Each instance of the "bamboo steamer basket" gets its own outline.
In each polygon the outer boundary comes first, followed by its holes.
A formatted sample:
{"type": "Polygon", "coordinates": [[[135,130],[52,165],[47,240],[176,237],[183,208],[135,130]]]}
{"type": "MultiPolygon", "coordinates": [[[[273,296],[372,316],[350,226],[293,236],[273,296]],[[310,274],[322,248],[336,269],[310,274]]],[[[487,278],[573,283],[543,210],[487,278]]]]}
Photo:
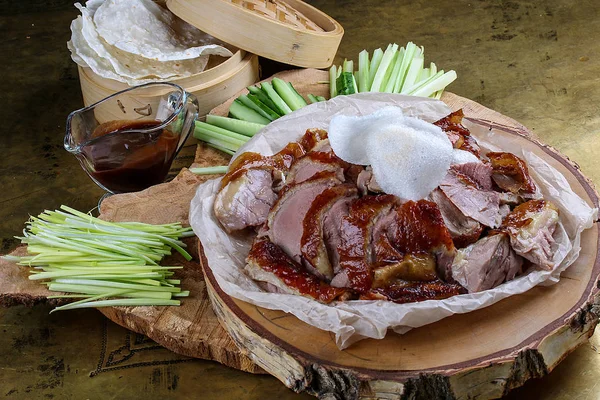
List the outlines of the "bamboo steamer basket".
{"type": "Polygon", "coordinates": [[[177,16],[202,30],[223,41],[250,52],[277,61],[302,67],[325,68],[331,66],[344,32],[343,28],[338,22],[314,7],[299,0],[167,0],[166,5],[177,16]]]}
{"type": "MultiPolygon", "coordinates": [[[[216,59],[211,61],[208,68],[201,72],[188,77],[173,80],[171,81],[197,97],[199,105],[199,115],[203,116],[216,106],[222,103],[242,89],[256,82],[259,76],[258,57],[242,50],[237,50],[232,57],[224,59],[220,57],[210,57],[216,59]]],[[[119,91],[129,88],[128,84],[99,76],[89,68],[78,67],[81,88],[85,107],[93,104],[119,91]]],[[[123,113],[120,107],[115,103],[110,106],[99,108],[95,115],[99,123],[123,118],[123,113]]],[[[154,94],[129,98],[132,103],[126,106],[133,108],[142,108],[149,105],[153,108],[157,106],[160,95],[164,94],[158,88],[154,94]]]]}

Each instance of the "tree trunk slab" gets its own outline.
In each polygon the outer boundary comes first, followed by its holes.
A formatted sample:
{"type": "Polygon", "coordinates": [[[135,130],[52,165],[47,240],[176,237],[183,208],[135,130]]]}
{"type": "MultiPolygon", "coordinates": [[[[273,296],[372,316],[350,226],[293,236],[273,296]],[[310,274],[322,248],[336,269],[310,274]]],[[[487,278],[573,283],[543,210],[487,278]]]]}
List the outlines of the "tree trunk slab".
{"type": "MultiPolygon", "coordinates": [[[[207,290],[217,317],[243,353],[295,392],[305,391],[323,399],[489,399],[501,397],[528,380],[546,375],[575,348],[586,342],[593,333],[600,317],[600,301],[598,283],[600,272],[598,223],[581,235],[582,251],[577,261],[564,272],[559,283],[551,286],[537,286],[523,294],[507,298],[491,306],[471,313],[455,315],[401,335],[391,332],[382,340],[365,339],[344,350],[338,350],[332,333],[317,329],[282,311],[264,309],[230,297],[220,288],[200,248],[207,290]]],[[[494,129],[499,134],[521,142],[523,147],[542,157],[566,177],[574,191],[594,207],[598,207],[598,196],[592,185],[580,172],[578,166],[553,149],[543,144],[522,125],[507,117],[467,99],[446,92],[443,99],[453,110],[461,108],[472,122],[494,129]]],[[[299,83],[301,93],[308,92],[301,83],[327,79],[316,71],[305,70],[279,75],[284,79],[299,83]]]]}

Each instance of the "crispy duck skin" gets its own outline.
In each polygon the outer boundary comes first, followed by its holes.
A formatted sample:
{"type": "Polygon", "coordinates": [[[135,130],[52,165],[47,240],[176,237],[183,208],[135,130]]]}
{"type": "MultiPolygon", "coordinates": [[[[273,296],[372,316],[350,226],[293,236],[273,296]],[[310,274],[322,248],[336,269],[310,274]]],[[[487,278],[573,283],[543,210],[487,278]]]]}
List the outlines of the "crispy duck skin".
{"type": "Polygon", "coordinates": [[[469,130],[461,124],[464,117],[462,108],[435,122],[434,125],[439,126],[448,136],[454,148],[471,152],[472,153],[479,158],[480,156],[480,149],[474,137],[472,137],[469,130]]]}
{"type": "Polygon", "coordinates": [[[301,264],[295,262],[280,248],[265,237],[261,237],[254,240],[252,247],[246,260],[247,264],[245,268],[246,272],[253,278],[258,281],[265,282],[276,287],[278,292],[296,294],[312,298],[323,303],[329,303],[341,297],[348,296],[348,290],[341,288],[335,288],[320,280],[315,276],[307,271],[301,264]]]}
{"type": "Polygon", "coordinates": [[[361,295],[359,299],[364,300],[386,300],[401,304],[429,300],[439,300],[448,298],[456,295],[468,293],[465,289],[458,284],[444,282],[438,279],[433,281],[425,282],[418,281],[416,282],[408,282],[399,280],[390,284],[389,286],[379,288],[375,288],[365,294],[361,295]]]}
{"type": "Polygon", "coordinates": [[[400,252],[404,254],[431,254],[435,256],[439,276],[446,281],[452,277],[450,269],[456,252],[451,236],[443,220],[440,210],[434,202],[423,200],[418,201],[409,201],[397,207],[394,222],[388,230],[388,237],[391,244],[400,252]]]}
{"type": "Polygon", "coordinates": [[[399,201],[394,195],[380,195],[378,196],[366,196],[356,200],[350,205],[349,214],[342,218],[340,231],[342,232],[341,242],[338,249],[340,260],[340,266],[348,281],[348,286],[359,293],[365,293],[370,290],[373,279],[373,274],[371,264],[371,235],[378,218],[384,216],[388,210],[399,201]]]}
{"type": "Polygon", "coordinates": [[[500,152],[491,152],[486,154],[490,161],[493,170],[492,177],[494,181],[502,190],[516,194],[534,194],[536,191],[536,187],[529,174],[528,167],[524,161],[512,153],[500,152]]]}
{"type": "Polygon", "coordinates": [[[310,265],[327,279],[330,280],[333,278],[334,268],[330,260],[331,257],[328,250],[326,240],[326,230],[324,226],[324,222],[328,213],[338,201],[346,201],[357,197],[357,191],[356,187],[350,184],[342,184],[327,189],[315,198],[304,218],[302,238],[300,243],[303,260],[310,265]]]}
{"type": "Polygon", "coordinates": [[[511,245],[517,254],[521,256],[544,269],[549,270],[553,268],[554,264],[551,259],[554,253],[553,246],[556,243],[552,236],[556,228],[559,218],[558,209],[550,202],[543,200],[531,200],[515,207],[513,211],[504,218],[502,225],[499,230],[508,233],[511,245]]]}

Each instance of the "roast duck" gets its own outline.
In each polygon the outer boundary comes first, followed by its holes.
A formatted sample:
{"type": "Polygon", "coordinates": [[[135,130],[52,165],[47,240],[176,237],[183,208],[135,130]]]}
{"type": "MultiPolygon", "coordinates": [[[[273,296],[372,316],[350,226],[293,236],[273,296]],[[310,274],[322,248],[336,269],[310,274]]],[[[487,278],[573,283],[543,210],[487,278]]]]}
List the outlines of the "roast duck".
{"type": "Polygon", "coordinates": [[[302,295],[327,304],[335,300],[386,300],[401,303],[447,298],[454,295],[490,289],[513,279],[533,265],[546,269],[551,269],[555,243],[552,236],[558,221],[557,207],[540,197],[524,161],[511,153],[491,152],[483,155],[475,139],[462,124],[463,113],[459,110],[434,123],[447,134],[454,148],[472,152],[481,162],[452,165],[442,183],[425,199],[417,201],[403,201],[398,197],[381,192],[370,168],[347,163],[335,155],[324,130],[309,129],[300,141],[290,143],[277,154],[270,156],[247,152],[236,158],[223,178],[214,205],[214,212],[224,229],[231,233],[240,230],[255,229],[257,233],[246,261],[245,272],[267,291],[302,295]]]}

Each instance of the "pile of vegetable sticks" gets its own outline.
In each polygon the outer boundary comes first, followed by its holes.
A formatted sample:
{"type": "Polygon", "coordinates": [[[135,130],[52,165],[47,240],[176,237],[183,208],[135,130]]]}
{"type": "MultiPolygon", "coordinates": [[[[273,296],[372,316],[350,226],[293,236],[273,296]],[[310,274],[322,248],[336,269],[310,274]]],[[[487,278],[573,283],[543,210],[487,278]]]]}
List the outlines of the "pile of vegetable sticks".
{"type": "MultiPolygon", "coordinates": [[[[251,137],[270,122],[280,117],[307,105],[306,101],[296,90],[291,83],[278,78],[273,78],[271,82],[264,82],[257,86],[251,86],[247,88],[250,93],[241,95],[233,101],[229,109],[229,117],[223,117],[212,115],[207,115],[206,122],[196,121],[194,136],[198,139],[205,142],[210,146],[232,155],[251,137]]],[[[326,101],[324,97],[310,94],[308,96],[310,102],[326,101]]]]}
{"type": "Polygon", "coordinates": [[[29,279],[44,282],[50,291],[67,292],[50,298],[83,298],[78,301],[58,307],[52,311],[93,307],[159,305],[180,305],[176,298],[189,296],[189,291],[182,291],[178,286],[180,281],[172,278],[174,271],[182,266],[159,266],[160,260],[174,249],[189,261],[192,257],[184,250],[185,244],[179,239],[194,235],[190,228],[183,228],[179,223],[156,225],[134,222],[113,223],[101,220],[63,205],[57,211],[45,211],[37,217],[30,217],[20,241],[26,245],[29,255],[20,257],[8,256],[4,258],[33,268],[29,279]]]}
{"type": "Polygon", "coordinates": [[[353,61],[345,60],[342,66],[331,66],[330,71],[330,97],[363,92],[378,92],[397,93],[416,96],[440,98],[444,88],[454,81],[457,77],[455,71],[438,70],[435,63],[430,63],[429,67],[424,68],[424,49],[410,42],[404,47],[400,47],[396,44],[389,44],[384,52],[381,48],[375,50],[370,58],[368,50],[364,50],[359,53],[358,68],[355,72],[353,61]]]}

